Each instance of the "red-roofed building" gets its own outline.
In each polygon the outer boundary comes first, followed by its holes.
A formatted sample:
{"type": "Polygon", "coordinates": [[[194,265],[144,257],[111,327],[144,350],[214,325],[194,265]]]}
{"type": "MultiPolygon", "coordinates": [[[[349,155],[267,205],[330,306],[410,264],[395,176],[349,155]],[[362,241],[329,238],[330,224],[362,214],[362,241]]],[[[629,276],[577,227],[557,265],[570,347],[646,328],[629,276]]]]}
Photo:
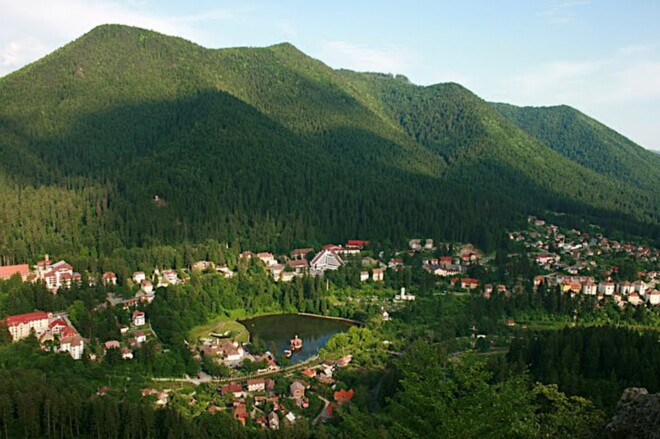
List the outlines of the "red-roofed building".
{"type": "Polygon", "coordinates": [[[346,244],[346,248],[349,248],[362,249],[370,244],[370,241],[366,240],[348,240],[346,244]]]}
{"type": "Polygon", "coordinates": [[[5,280],[10,278],[15,275],[19,275],[24,282],[27,279],[30,273],[29,266],[26,264],[19,264],[21,265],[0,266],[0,280],[5,280]]]}
{"type": "Polygon", "coordinates": [[[36,336],[39,337],[48,330],[49,322],[52,315],[50,313],[42,312],[32,312],[34,313],[29,313],[11,316],[7,316],[5,322],[14,342],[29,336],[32,330],[34,331],[36,336]]]}
{"type": "Polygon", "coordinates": [[[242,385],[237,383],[232,383],[234,384],[228,384],[221,386],[221,392],[222,396],[227,396],[225,395],[232,394],[235,398],[239,398],[245,395],[244,394],[244,393],[242,385]]]}
{"type": "Polygon", "coordinates": [[[300,249],[296,249],[292,250],[290,254],[292,259],[304,259],[307,255],[308,254],[314,251],[314,249],[312,248],[298,248],[300,249]]]}
{"type": "Polygon", "coordinates": [[[300,373],[303,375],[309,378],[312,378],[316,376],[316,371],[312,369],[305,369],[300,373]]]}
{"type": "Polygon", "coordinates": [[[244,403],[239,403],[234,406],[232,412],[232,417],[233,417],[238,420],[244,425],[246,424],[246,419],[250,416],[247,412],[246,404],[244,403]]]}
{"type": "Polygon", "coordinates": [[[256,255],[267,267],[270,267],[277,264],[277,261],[272,253],[266,252],[261,252],[256,255]]]}
{"type": "Polygon", "coordinates": [[[258,392],[265,391],[265,383],[264,379],[248,379],[247,382],[248,391],[253,392],[258,392]]]}
{"type": "Polygon", "coordinates": [[[306,272],[309,268],[309,264],[307,260],[305,259],[301,259],[297,260],[290,260],[285,264],[289,267],[295,272],[298,273],[302,273],[306,272]]]}
{"type": "Polygon", "coordinates": [[[450,282],[451,286],[455,286],[455,285],[460,283],[461,288],[466,289],[473,289],[478,288],[480,282],[476,279],[470,278],[453,278],[450,282]]]}
{"type": "Polygon", "coordinates": [[[84,351],[84,342],[83,340],[74,329],[74,334],[70,335],[63,336],[60,340],[60,352],[68,352],[73,359],[77,360],[81,359],[84,351]]]}
{"type": "Polygon", "coordinates": [[[120,344],[119,341],[115,340],[109,340],[111,341],[107,341],[104,343],[104,347],[107,351],[107,349],[118,349],[120,348],[120,344]]]}
{"type": "Polygon", "coordinates": [[[338,405],[342,405],[348,402],[350,402],[354,395],[354,391],[355,390],[351,389],[347,391],[341,390],[334,392],[334,399],[337,403],[338,405]]]}
{"type": "Polygon", "coordinates": [[[145,313],[141,311],[135,311],[133,312],[132,317],[133,324],[136,326],[141,326],[146,324],[146,322],[145,313]]]}
{"type": "Polygon", "coordinates": [[[114,272],[105,272],[102,276],[102,282],[104,286],[115,285],[117,284],[117,277],[114,272]]]}

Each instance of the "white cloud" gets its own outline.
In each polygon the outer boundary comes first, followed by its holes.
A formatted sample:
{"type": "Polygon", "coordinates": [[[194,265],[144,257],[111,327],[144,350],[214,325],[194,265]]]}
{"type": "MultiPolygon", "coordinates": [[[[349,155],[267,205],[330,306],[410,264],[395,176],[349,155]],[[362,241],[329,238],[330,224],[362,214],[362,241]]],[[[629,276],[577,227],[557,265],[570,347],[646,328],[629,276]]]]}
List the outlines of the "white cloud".
{"type": "Polygon", "coordinates": [[[370,71],[390,73],[407,73],[415,62],[417,55],[412,51],[396,46],[392,46],[372,47],[364,45],[350,43],[345,41],[328,41],[321,44],[321,58],[331,66],[360,71],[370,71]]]}
{"type": "Polygon", "coordinates": [[[43,55],[48,49],[39,39],[32,37],[27,37],[7,42],[0,49],[0,64],[7,69],[13,69],[24,65],[43,55]]]}

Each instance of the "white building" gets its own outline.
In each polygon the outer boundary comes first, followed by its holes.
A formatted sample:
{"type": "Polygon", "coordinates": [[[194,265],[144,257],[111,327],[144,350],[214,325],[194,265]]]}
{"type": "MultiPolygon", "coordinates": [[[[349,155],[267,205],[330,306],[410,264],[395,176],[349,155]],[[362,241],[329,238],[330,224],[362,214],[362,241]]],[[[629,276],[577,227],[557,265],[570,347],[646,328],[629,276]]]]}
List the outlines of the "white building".
{"type": "Polygon", "coordinates": [[[589,281],[582,283],[582,294],[589,295],[596,295],[598,291],[597,285],[593,282],[589,281]]]}
{"type": "Polygon", "coordinates": [[[74,360],[79,360],[82,358],[84,350],[84,340],[78,335],[73,335],[71,336],[63,337],[60,341],[60,352],[68,352],[74,360]]]}
{"type": "Polygon", "coordinates": [[[605,295],[609,296],[613,294],[615,290],[615,286],[614,283],[610,282],[600,282],[598,286],[598,292],[602,293],[605,295]]]}
{"type": "Polygon", "coordinates": [[[132,317],[133,324],[136,326],[141,326],[146,324],[146,320],[145,313],[141,311],[135,311],[133,312],[132,317]]]}
{"type": "Polygon", "coordinates": [[[146,280],[146,276],[144,272],[139,271],[133,273],[132,279],[135,284],[140,284],[144,281],[146,280]]]}
{"type": "Polygon", "coordinates": [[[329,248],[324,249],[315,256],[311,263],[311,268],[317,271],[336,270],[344,265],[344,263],[340,256],[333,250],[329,248]]]}
{"type": "Polygon", "coordinates": [[[402,287],[400,291],[400,294],[395,295],[394,300],[397,301],[414,301],[415,299],[415,295],[409,294],[406,293],[405,288],[406,287],[402,287]]]}
{"type": "Polygon", "coordinates": [[[13,341],[17,341],[27,337],[30,335],[31,331],[34,331],[37,338],[46,332],[49,328],[49,324],[52,314],[44,312],[34,312],[25,314],[11,316],[7,316],[6,320],[6,324],[13,341]]]}

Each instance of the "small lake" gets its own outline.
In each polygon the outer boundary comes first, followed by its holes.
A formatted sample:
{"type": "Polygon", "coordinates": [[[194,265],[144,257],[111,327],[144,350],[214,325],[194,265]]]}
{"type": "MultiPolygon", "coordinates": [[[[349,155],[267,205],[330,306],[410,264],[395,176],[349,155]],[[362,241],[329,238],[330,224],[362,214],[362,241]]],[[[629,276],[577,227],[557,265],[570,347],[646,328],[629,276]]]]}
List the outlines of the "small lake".
{"type": "Polygon", "coordinates": [[[340,332],[345,332],[353,325],[347,322],[293,314],[282,314],[257,317],[240,321],[250,333],[251,338],[258,337],[266,342],[267,349],[273,341],[279,350],[274,354],[282,354],[285,349],[289,349],[290,341],[296,335],[304,341],[302,349],[294,353],[290,359],[292,364],[301,362],[317,354],[319,349],[323,347],[332,336],[340,332]]]}

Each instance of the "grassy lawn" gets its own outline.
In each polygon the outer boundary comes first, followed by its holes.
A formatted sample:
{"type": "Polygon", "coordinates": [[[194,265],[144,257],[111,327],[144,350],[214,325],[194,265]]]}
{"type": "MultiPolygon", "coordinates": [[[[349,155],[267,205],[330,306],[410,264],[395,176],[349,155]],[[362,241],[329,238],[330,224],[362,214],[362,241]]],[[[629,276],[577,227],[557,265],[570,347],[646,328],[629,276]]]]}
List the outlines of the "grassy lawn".
{"type": "Polygon", "coordinates": [[[222,333],[226,331],[231,331],[231,337],[236,337],[237,341],[243,343],[249,341],[249,332],[244,326],[226,316],[220,316],[205,324],[192,328],[189,332],[189,339],[196,341],[200,338],[208,338],[211,332],[222,333]]]}

